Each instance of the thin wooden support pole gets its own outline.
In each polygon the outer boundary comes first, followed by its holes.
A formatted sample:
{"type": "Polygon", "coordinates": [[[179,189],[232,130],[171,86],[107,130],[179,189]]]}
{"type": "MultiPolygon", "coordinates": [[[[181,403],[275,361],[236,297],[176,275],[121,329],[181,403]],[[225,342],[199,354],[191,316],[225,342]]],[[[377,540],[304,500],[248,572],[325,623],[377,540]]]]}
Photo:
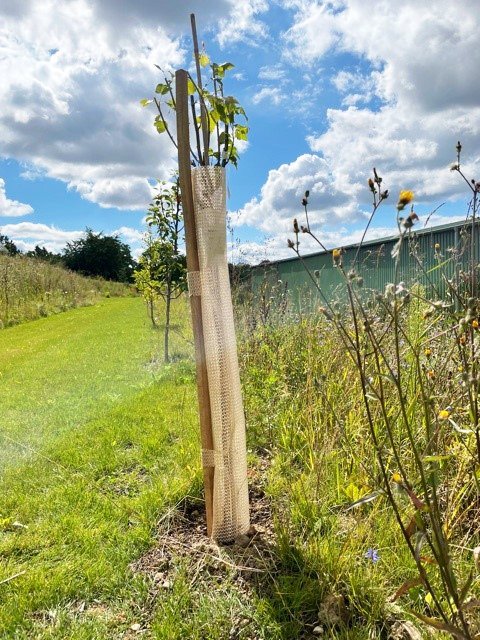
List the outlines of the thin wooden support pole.
{"type": "MultiPolygon", "coordinates": [[[[203,165],[208,167],[209,161],[209,129],[208,116],[203,98],[203,96],[200,96],[200,107],[202,135],[203,137],[204,152],[203,165]]],[[[202,82],[200,60],[195,15],[193,12],[190,16],[191,20],[191,26],[194,49],[194,54],[196,66],[197,78],[197,86],[200,92],[202,92],[202,82]]]]}
{"type": "MultiPolygon", "coordinates": [[[[188,272],[199,272],[199,262],[193,199],[191,172],[188,107],[188,73],[182,69],[176,72],[176,109],[179,175],[184,221],[186,249],[187,268],[188,272]]],[[[196,373],[202,449],[209,451],[213,450],[213,444],[210,399],[209,395],[204,340],[203,324],[201,306],[201,299],[199,295],[191,295],[190,299],[196,361],[196,373]]],[[[213,508],[214,467],[203,466],[207,528],[208,536],[212,533],[213,508]]]]}

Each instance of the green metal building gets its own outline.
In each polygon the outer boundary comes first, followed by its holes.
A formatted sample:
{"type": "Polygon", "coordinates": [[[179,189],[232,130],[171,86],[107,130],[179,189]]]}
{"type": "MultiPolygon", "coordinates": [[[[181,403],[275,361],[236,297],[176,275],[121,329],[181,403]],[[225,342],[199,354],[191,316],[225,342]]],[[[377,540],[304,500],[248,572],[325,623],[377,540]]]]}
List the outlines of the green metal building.
{"type": "Polygon", "coordinates": [[[285,287],[292,303],[298,310],[309,310],[322,303],[322,296],[314,282],[318,283],[323,295],[330,300],[343,297],[345,276],[342,271],[347,275],[355,262],[355,273],[363,279],[364,291],[384,291],[387,284],[403,282],[408,286],[414,283],[420,284],[428,298],[444,297],[448,289],[447,280],[451,280],[457,285],[466,277],[464,272],[471,272],[472,262],[476,270],[479,260],[480,223],[470,220],[430,228],[406,232],[402,241],[397,268],[392,252],[399,239],[399,235],[365,242],[360,248],[357,243],[342,248],[342,269],[334,265],[332,251],[322,251],[299,258],[295,255],[291,258],[275,261],[265,261],[253,267],[251,274],[252,288],[255,294],[267,287],[285,287]]]}

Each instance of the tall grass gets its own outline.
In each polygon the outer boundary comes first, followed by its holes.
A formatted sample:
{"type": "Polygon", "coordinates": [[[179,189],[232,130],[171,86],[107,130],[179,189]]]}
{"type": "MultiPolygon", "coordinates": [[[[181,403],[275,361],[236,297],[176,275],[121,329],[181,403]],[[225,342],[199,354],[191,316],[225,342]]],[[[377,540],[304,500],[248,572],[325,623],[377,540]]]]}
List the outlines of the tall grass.
{"type": "MultiPolygon", "coordinates": [[[[309,603],[321,611],[323,601],[342,602],[342,615],[323,622],[342,638],[359,625],[371,626],[369,637],[380,637],[407,614],[420,621],[442,636],[470,640],[480,638],[480,434],[480,299],[478,294],[476,253],[473,230],[468,247],[472,256],[470,269],[458,271],[459,279],[444,278],[446,294],[442,295],[430,281],[434,298],[426,301],[420,286],[393,281],[383,291],[364,292],[361,270],[355,263],[344,267],[341,249],[332,250],[333,265],[343,274],[343,294],[336,302],[325,295],[314,273],[308,272],[324,304],[318,313],[289,322],[283,294],[273,293],[272,308],[284,310],[279,318],[265,318],[262,303],[255,308],[256,321],[242,322],[249,334],[242,342],[243,375],[247,413],[254,445],[269,452],[272,458],[270,489],[276,499],[278,538],[283,560],[317,583],[317,599],[309,603]]],[[[398,216],[399,240],[391,257],[398,273],[402,244],[418,217],[412,208],[406,220],[398,216]]],[[[389,191],[379,191],[382,180],[375,171],[369,185],[374,197],[372,216],[389,191]]],[[[298,237],[301,232],[313,235],[308,225],[292,224],[296,239],[288,244],[300,258],[298,237]]],[[[473,182],[470,227],[475,224],[479,183],[473,182]]],[[[413,192],[401,191],[397,206],[399,214],[413,199],[413,192]]],[[[452,257],[439,264],[439,270],[456,258],[456,252],[450,252],[452,257]]],[[[306,608],[298,600],[294,616],[306,608]]],[[[428,276],[419,259],[418,270],[428,276]]]]}
{"type": "Polygon", "coordinates": [[[87,278],[59,266],[37,259],[20,256],[10,256],[0,255],[0,328],[10,326],[77,307],[90,305],[103,296],[121,296],[133,293],[133,289],[124,284],[97,279],[87,278]]]}
{"type": "MultiPolygon", "coordinates": [[[[461,433],[448,422],[436,423],[436,449],[426,440],[421,394],[415,368],[405,368],[409,392],[408,409],[413,436],[424,449],[423,461],[427,472],[428,492],[424,496],[419,470],[406,429],[398,418],[398,400],[389,388],[385,397],[386,418],[377,400],[374,418],[387,475],[383,474],[373,445],[362,385],[347,347],[341,342],[327,318],[311,317],[294,324],[259,326],[241,345],[240,356],[251,447],[272,459],[268,483],[276,514],[277,539],[283,563],[297,576],[290,585],[292,636],[301,629],[308,611],[314,616],[328,598],[342,598],[346,613],[332,624],[331,637],[348,638],[353,628],[364,627],[366,637],[383,637],[396,622],[410,619],[412,612],[428,618],[440,616],[439,607],[446,609],[446,617],[450,616],[448,595],[444,595],[439,567],[437,538],[433,535],[428,512],[424,511],[425,498],[432,495],[431,484],[436,486],[443,535],[448,546],[449,562],[472,634],[479,632],[477,611],[472,607],[480,594],[479,575],[475,567],[474,551],[480,543],[480,506],[476,475],[479,469],[469,449],[474,448],[474,435],[461,433]],[[406,545],[387,491],[394,495],[394,503],[414,548],[413,556],[406,545]],[[401,473],[386,431],[387,421],[394,422],[394,437],[401,454],[401,473]],[[299,582],[307,579],[311,586],[302,596],[298,591],[299,582]],[[425,581],[429,579],[439,602],[434,602],[425,581]],[[427,575],[419,576],[416,557],[427,575]]],[[[447,343],[439,338],[429,356],[422,351],[421,364],[429,372],[434,366],[438,377],[432,382],[431,393],[435,413],[448,402],[459,408],[454,420],[464,429],[469,417],[459,406],[462,373],[454,360],[443,375],[438,366],[447,343]]],[[[412,307],[405,319],[410,335],[420,335],[429,321],[422,319],[422,309],[412,307]]],[[[395,383],[382,373],[386,387],[395,383]]]]}

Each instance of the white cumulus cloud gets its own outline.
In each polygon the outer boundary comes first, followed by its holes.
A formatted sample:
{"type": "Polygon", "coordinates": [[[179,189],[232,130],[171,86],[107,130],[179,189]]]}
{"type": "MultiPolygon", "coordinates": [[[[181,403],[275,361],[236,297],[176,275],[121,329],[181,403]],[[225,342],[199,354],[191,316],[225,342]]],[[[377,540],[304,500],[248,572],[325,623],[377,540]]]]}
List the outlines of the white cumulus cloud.
{"type": "Polygon", "coordinates": [[[149,178],[167,179],[176,163],[176,151],[166,135],[158,136],[153,127],[154,111],[140,108],[139,100],[151,95],[157,83],[163,79],[154,65],[158,64],[167,71],[185,64],[187,53],[181,37],[190,30],[189,13],[195,11],[199,27],[206,31],[214,28],[220,42],[257,38],[264,30],[257,18],[269,5],[263,0],[189,0],[175,4],[167,0],[68,0],[23,0],[0,3],[0,60],[0,138],[2,142],[0,157],[12,158],[31,167],[31,176],[37,172],[62,181],[87,199],[104,207],[143,209],[149,198],[149,178]]]}
{"type": "MultiPolygon", "coordinates": [[[[52,252],[59,253],[66,247],[67,243],[80,239],[85,233],[85,231],[76,230],[70,231],[64,230],[54,226],[41,223],[25,222],[7,224],[0,227],[0,233],[10,238],[17,246],[21,251],[29,251],[34,249],[36,245],[43,247],[52,252]]],[[[122,226],[110,233],[105,234],[119,237],[121,241],[130,245],[132,252],[136,255],[140,253],[143,239],[143,233],[133,227],[122,226]]]]}
{"type": "Polygon", "coordinates": [[[63,249],[67,243],[78,239],[85,233],[81,231],[67,231],[42,223],[22,222],[20,223],[13,223],[4,225],[0,227],[0,233],[10,238],[17,246],[20,250],[25,251],[33,250],[36,245],[43,247],[52,252],[57,253],[63,249]]]}
{"type": "Polygon", "coordinates": [[[327,55],[334,61],[349,55],[350,67],[346,69],[332,68],[330,83],[339,93],[341,107],[327,109],[324,130],[310,132],[306,139],[311,151],[289,164],[270,171],[258,197],[250,200],[240,211],[240,222],[254,227],[271,236],[268,249],[284,255],[283,245],[293,217],[300,215],[299,199],[306,188],[311,190],[311,215],[313,224],[326,240],[338,241],[353,238],[350,225],[358,226],[365,218],[370,199],[367,182],[374,166],[378,169],[391,193],[389,203],[395,199],[400,189],[413,189],[419,202],[433,206],[445,200],[458,203],[460,217],[466,210],[465,203],[470,193],[458,174],[449,171],[449,165],[454,159],[457,139],[464,143],[463,168],[468,178],[480,179],[480,89],[476,79],[480,61],[480,13],[472,11],[470,0],[461,0],[453,5],[447,0],[438,0],[434,5],[413,0],[385,0],[380,3],[370,0],[282,0],[282,6],[292,12],[292,24],[283,34],[285,61],[301,67],[301,73],[308,73],[320,66],[327,55]]]}
{"type": "Polygon", "coordinates": [[[18,217],[27,215],[33,213],[33,208],[28,204],[23,203],[16,200],[9,199],[6,194],[6,188],[4,179],[0,177],[0,216],[9,217],[18,217]]]}

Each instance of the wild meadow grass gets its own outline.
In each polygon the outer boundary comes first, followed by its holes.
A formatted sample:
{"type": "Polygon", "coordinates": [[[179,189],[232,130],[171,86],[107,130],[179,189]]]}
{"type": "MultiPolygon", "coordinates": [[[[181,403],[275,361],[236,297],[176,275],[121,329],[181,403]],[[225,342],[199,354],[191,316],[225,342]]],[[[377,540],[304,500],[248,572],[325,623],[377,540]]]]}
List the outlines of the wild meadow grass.
{"type": "Polygon", "coordinates": [[[61,267],[42,260],[19,255],[17,256],[0,255],[0,328],[14,325],[27,321],[61,312],[73,308],[93,304],[102,297],[119,296],[132,294],[133,290],[125,284],[110,282],[101,279],[87,278],[61,267]]]}
{"type": "MultiPolygon", "coordinates": [[[[291,572],[272,587],[282,594],[288,639],[298,637],[307,618],[316,616],[325,633],[337,638],[386,638],[396,623],[407,620],[418,622],[412,612],[432,618],[439,613],[418,573],[418,567],[404,540],[388,496],[368,424],[362,387],[351,355],[326,317],[311,315],[292,323],[260,323],[241,348],[242,378],[251,446],[271,458],[268,487],[276,517],[276,533],[281,564],[291,572]],[[325,602],[331,606],[330,617],[325,611],[325,602]]],[[[474,603],[480,594],[479,568],[473,553],[480,543],[480,505],[477,480],[478,464],[466,446],[475,448],[475,435],[458,432],[449,422],[440,421],[438,437],[442,440],[442,453],[425,450],[424,459],[429,478],[436,483],[445,535],[450,545],[451,559],[459,589],[465,588],[464,600],[474,603]]],[[[376,414],[387,470],[389,485],[426,573],[441,593],[441,578],[438,574],[435,553],[424,541],[418,511],[424,508],[417,493],[423,496],[419,474],[406,430],[398,423],[395,434],[402,457],[402,476],[388,440],[380,434],[385,430],[385,419],[376,414]]],[[[463,391],[461,366],[452,354],[446,367],[444,353],[452,346],[442,335],[422,350],[421,365],[430,384],[434,415],[451,404],[463,429],[470,420],[460,406],[463,391]],[[435,379],[428,378],[429,371],[435,371],[435,379]]],[[[420,398],[415,369],[406,365],[407,376],[410,370],[408,411],[419,416],[413,436],[427,449],[419,406],[420,398]]],[[[423,317],[427,305],[414,303],[403,318],[409,336],[421,336],[432,320],[423,317]]],[[[395,395],[391,391],[385,405],[392,416],[399,414],[395,395]]],[[[478,609],[465,607],[472,630],[478,628],[478,609]]],[[[427,628],[420,625],[422,637],[430,637],[427,628]]]]}
{"type": "Polygon", "coordinates": [[[414,192],[402,189],[397,202],[398,239],[387,259],[392,261],[393,280],[380,291],[365,290],[362,267],[356,262],[365,234],[379,206],[390,196],[375,168],[368,184],[373,201],[371,215],[356,254],[344,259],[341,247],[328,252],[308,223],[308,190],[302,200],[306,224],[293,220],[293,238],[286,241],[303,266],[320,301],[314,313],[289,323],[282,284],[266,285],[271,293],[257,292],[274,311],[270,319],[260,307],[256,320],[242,323],[250,330],[252,346],[245,349],[244,383],[253,425],[258,418],[261,448],[274,441],[272,494],[279,509],[279,539],[284,538],[286,556],[328,585],[326,599],[315,605],[319,608],[319,632],[333,628],[346,638],[352,628],[370,628],[369,634],[412,635],[400,617],[408,615],[422,624],[422,634],[437,633],[463,640],[480,638],[480,403],[480,300],[478,292],[477,229],[479,182],[465,178],[460,162],[461,142],[456,143],[457,161],[450,167],[467,183],[471,198],[467,218],[453,247],[432,246],[438,265],[428,270],[418,254],[413,227],[420,220],[413,206],[414,192]],[[300,234],[310,235],[330,257],[344,284],[336,297],[322,290],[321,272],[308,269],[299,250],[300,234]],[[401,261],[406,257],[414,259],[419,280],[399,282],[401,261]],[[325,617],[325,602],[336,606],[336,622],[325,617]],[[272,372],[258,390],[254,381],[261,370],[272,372]],[[441,288],[436,285],[430,273],[439,270],[441,288]],[[412,206],[407,216],[400,215],[408,204],[412,206]]]}

